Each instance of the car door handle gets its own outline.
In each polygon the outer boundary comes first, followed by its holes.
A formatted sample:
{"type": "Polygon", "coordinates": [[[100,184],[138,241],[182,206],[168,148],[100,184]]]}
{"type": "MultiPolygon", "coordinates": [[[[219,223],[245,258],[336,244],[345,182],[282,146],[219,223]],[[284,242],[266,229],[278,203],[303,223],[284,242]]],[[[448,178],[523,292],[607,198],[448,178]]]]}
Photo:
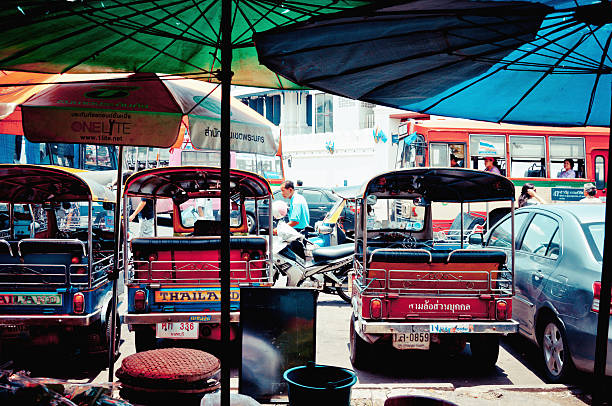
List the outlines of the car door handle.
{"type": "Polygon", "coordinates": [[[532,278],[534,283],[540,283],[544,277],[545,275],[541,272],[543,271],[538,270],[538,271],[532,274],[532,278]]]}

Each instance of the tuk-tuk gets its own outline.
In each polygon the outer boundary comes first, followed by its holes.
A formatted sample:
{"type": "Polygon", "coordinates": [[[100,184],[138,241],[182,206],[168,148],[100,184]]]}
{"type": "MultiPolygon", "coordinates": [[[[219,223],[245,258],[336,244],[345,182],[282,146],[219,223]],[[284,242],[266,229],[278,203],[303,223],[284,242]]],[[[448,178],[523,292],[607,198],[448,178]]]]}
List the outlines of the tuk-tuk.
{"type": "Polygon", "coordinates": [[[482,234],[472,234],[467,245],[462,234],[456,241],[438,241],[434,238],[433,221],[436,209],[447,210],[449,204],[457,204],[463,214],[466,204],[487,204],[482,202],[509,202],[513,213],[514,185],[505,177],[487,172],[468,169],[434,168],[415,168],[384,173],[375,177],[365,184],[357,200],[358,213],[355,241],[354,277],[351,288],[353,310],[350,325],[350,360],[357,367],[367,366],[375,349],[382,345],[389,345],[400,350],[428,350],[436,345],[461,350],[469,342],[472,355],[477,365],[488,368],[496,364],[499,350],[499,336],[517,332],[518,324],[512,320],[513,263],[508,270],[508,254],[514,259],[514,245],[497,249],[482,249],[482,234]]]}
{"type": "MultiPolygon", "coordinates": [[[[155,208],[162,201],[171,201],[174,236],[158,236],[158,225],[154,224],[155,236],[132,238],[129,243],[132,258],[125,266],[128,290],[128,312],[122,319],[135,334],[136,351],[142,351],[157,347],[159,339],[220,340],[220,244],[221,222],[213,207],[219,207],[221,179],[220,169],[213,167],[184,166],[149,169],[134,174],[126,180],[124,202],[127,211],[127,200],[132,197],[151,199],[155,208]]],[[[271,259],[269,254],[272,243],[272,228],[267,235],[249,235],[244,200],[254,199],[255,206],[265,198],[270,208],[272,196],[268,182],[256,174],[239,170],[230,170],[231,202],[230,225],[231,341],[238,335],[240,286],[271,286],[271,259]]]]}
{"type": "MultiPolygon", "coordinates": [[[[103,353],[108,351],[110,336],[110,305],[112,290],[106,274],[113,268],[113,211],[115,200],[113,193],[106,187],[89,178],[87,172],[46,166],[2,164],[0,168],[0,214],[2,233],[0,240],[0,342],[4,348],[9,342],[21,345],[41,345],[60,344],[68,348],[80,348],[83,353],[103,353]]],[[[120,328],[117,328],[116,341],[118,350],[120,328]]]]}

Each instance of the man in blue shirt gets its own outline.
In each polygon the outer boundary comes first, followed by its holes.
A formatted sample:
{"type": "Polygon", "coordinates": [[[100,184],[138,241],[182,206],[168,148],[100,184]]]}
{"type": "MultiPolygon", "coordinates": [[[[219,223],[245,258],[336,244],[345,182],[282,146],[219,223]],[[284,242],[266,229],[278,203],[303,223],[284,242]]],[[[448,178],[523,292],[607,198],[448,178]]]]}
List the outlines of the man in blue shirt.
{"type": "Polygon", "coordinates": [[[309,226],[309,210],[308,205],[304,197],[296,192],[292,181],[286,181],[281,184],[280,188],[283,198],[290,199],[288,215],[289,219],[288,225],[301,232],[305,227],[309,226]]]}

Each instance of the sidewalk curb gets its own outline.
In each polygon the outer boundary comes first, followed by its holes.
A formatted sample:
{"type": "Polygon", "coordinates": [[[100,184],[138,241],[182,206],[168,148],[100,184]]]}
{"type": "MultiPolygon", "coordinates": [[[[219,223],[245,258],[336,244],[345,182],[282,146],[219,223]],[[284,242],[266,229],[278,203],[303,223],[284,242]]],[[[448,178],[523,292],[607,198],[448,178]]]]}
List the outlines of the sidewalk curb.
{"type": "Polygon", "coordinates": [[[571,391],[576,389],[576,387],[559,384],[543,384],[539,385],[487,385],[467,387],[462,387],[456,388],[455,392],[468,392],[473,391],[484,392],[501,391],[524,392],[558,392],[571,391]]]}
{"type": "Polygon", "coordinates": [[[353,390],[371,390],[376,391],[385,390],[389,391],[410,389],[415,390],[431,390],[448,391],[452,391],[456,390],[455,386],[450,383],[424,383],[392,384],[357,384],[353,386],[353,390]]]}

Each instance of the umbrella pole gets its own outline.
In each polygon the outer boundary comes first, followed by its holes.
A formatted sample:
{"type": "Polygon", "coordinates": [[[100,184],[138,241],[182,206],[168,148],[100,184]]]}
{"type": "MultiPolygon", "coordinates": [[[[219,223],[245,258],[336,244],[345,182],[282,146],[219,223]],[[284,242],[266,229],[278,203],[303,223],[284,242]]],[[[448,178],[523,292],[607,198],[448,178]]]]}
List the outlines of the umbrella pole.
{"type": "MultiPolygon", "coordinates": [[[[122,183],[123,146],[119,146],[117,177],[117,191],[114,214],[114,239],[113,268],[112,272],[108,277],[112,282],[112,294],[110,312],[110,318],[106,321],[111,323],[111,327],[109,341],[109,352],[108,356],[109,374],[108,382],[113,382],[114,378],[114,365],[116,348],[115,347],[117,307],[117,282],[119,275],[119,253],[121,245],[120,240],[121,235],[120,231],[121,209],[121,194],[123,182],[122,183]]],[[[126,260],[124,252],[124,260],[126,260]]]]}
{"type": "Polygon", "coordinates": [[[231,20],[232,4],[231,0],[222,0],[221,29],[221,146],[221,221],[222,225],[220,253],[221,301],[221,406],[230,406],[230,400],[230,281],[230,237],[229,233],[230,221],[230,104],[230,94],[232,74],[231,69],[232,59],[231,28],[231,20]]]}
{"type": "MultiPolygon", "coordinates": [[[[602,405],[605,399],[606,385],[606,373],[608,338],[612,281],[612,269],[609,268],[612,264],[612,233],[608,232],[607,226],[612,224],[612,201],[607,192],[606,197],[605,231],[601,279],[601,287],[596,338],[594,368],[595,388],[593,392],[593,406],[602,405]]],[[[606,185],[606,190],[608,190],[607,185],[610,181],[612,174],[612,167],[609,160],[611,158],[608,155],[606,185]]],[[[611,109],[609,146],[608,151],[612,150],[612,111],[611,109]]]]}

